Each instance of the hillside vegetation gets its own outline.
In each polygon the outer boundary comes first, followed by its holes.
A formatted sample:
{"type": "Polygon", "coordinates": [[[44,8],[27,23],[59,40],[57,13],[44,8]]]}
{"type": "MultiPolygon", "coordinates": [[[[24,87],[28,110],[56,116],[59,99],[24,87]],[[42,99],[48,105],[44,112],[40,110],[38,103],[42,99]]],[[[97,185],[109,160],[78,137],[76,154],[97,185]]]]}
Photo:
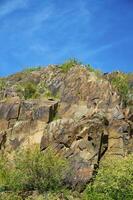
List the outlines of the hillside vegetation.
{"type": "Polygon", "coordinates": [[[120,72],[104,73],[88,64],[84,65],[79,61],[75,59],[71,59],[60,65],[50,65],[47,67],[40,66],[27,68],[22,71],[4,78],[0,78],[0,200],[133,200],[133,169],[132,165],[133,161],[133,74],[120,72]]]}

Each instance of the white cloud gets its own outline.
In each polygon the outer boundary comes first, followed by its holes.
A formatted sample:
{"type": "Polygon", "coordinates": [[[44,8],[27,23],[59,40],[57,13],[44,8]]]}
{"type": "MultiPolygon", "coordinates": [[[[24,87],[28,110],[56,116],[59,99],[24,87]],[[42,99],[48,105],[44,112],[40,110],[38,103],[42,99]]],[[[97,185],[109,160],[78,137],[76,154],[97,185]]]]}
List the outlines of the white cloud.
{"type": "Polygon", "coordinates": [[[16,10],[21,8],[25,8],[27,6],[28,0],[11,0],[13,1],[10,0],[0,6],[0,17],[5,17],[5,16],[10,14],[16,10]]]}
{"type": "Polygon", "coordinates": [[[36,13],[36,14],[31,16],[32,27],[30,28],[30,32],[33,32],[39,29],[41,26],[43,22],[47,21],[52,14],[53,12],[53,7],[51,6],[47,6],[49,7],[45,7],[40,11],[36,13]]]}
{"type": "Polygon", "coordinates": [[[94,54],[100,53],[104,51],[114,47],[129,40],[131,39],[130,36],[129,38],[125,38],[121,40],[114,42],[112,42],[112,43],[101,46],[96,49],[89,52],[89,55],[96,55],[94,54]]]}

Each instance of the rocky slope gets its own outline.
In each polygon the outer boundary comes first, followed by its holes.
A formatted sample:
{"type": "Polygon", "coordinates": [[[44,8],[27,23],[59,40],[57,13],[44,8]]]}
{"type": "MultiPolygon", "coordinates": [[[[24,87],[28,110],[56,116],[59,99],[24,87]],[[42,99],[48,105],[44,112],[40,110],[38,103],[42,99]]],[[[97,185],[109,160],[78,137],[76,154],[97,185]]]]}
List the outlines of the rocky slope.
{"type": "MultiPolygon", "coordinates": [[[[133,151],[133,123],[132,100],[131,98],[128,106],[124,106],[118,93],[113,87],[110,82],[112,74],[99,75],[89,70],[84,66],[78,64],[65,71],[59,66],[49,66],[46,68],[40,68],[32,70],[27,70],[10,76],[6,78],[1,78],[0,95],[0,150],[5,152],[10,156],[17,150],[22,148],[31,147],[35,144],[39,144],[42,151],[51,146],[65,157],[70,160],[71,164],[72,175],[67,177],[66,182],[71,188],[82,190],[92,177],[94,170],[98,166],[101,159],[108,155],[121,157],[125,156],[133,151]]],[[[129,82],[132,86],[133,81],[133,77],[131,75],[129,82]]]]}

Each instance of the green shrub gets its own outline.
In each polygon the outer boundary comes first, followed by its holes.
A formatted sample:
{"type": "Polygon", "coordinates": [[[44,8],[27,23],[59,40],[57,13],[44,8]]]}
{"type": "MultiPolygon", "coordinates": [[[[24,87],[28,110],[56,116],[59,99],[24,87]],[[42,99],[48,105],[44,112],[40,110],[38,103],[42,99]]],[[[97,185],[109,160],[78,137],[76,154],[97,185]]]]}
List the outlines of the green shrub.
{"type": "Polygon", "coordinates": [[[53,121],[55,121],[59,119],[61,119],[61,117],[57,114],[59,113],[56,113],[53,119],[53,121]]]}
{"type": "Polygon", "coordinates": [[[6,84],[4,79],[0,78],[0,90],[3,90],[5,88],[5,84],[6,84]]]}
{"type": "Polygon", "coordinates": [[[37,92],[42,94],[47,90],[47,86],[45,82],[46,81],[42,81],[38,83],[40,84],[37,85],[37,92]]]}
{"type": "Polygon", "coordinates": [[[8,193],[1,193],[0,196],[0,200],[23,200],[22,197],[15,193],[11,192],[6,192],[8,193]]]}
{"type": "Polygon", "coordinates": [[[24,151],[18,154],[15,159],[15,166],[13,170],[11,171],[10,175],[9,188],[14,191],[37,190],[41,192],[47,191],[58,190],[62,185],[62,181],[65,175],[65,171],[66,171],[68,166],[67,161],[56,154],[50,149],[45,152],[46,153],[40,152],[36,147],[35,149],[29,150],[24,151]]]}
{"type": "Polygon", "coordinates": [[[62,71],[66,73],[67,72],[73,67],[77,65],[81,64],[78,60],[74,59],[69,59],[69,60],[65,62],[65,63],[60,66],[60,67],[62,70],[62,71]]]}
{"type": "Polygon", "coordinates": [[[53,96],[50,90],[48,89],[47,89],[44,94],[45,97],[48,98],[53,98],[53,96]]]}
{"type": "Polygon", "coordinates": [[[4,155],[0,154],[0,192],[5,191],[6,188],[8,183],[9,173],[10,167],[7,159],[4,155]]]}
{"type": "Polygon", "coordinates": [[[77,192],[73,192],[69,190],[65,190],[67,189],[63,190],[62,190],[58,192],[46,192],[40,195],[38,194],[29,196],[29,197],[25,199],[28,200],[81,200],[81,195],[77,192]]]}
{"type": "Polygon", "coordinates": [[[39,66],[36,66],[38,67],[32,67],[26,68],[22,71],[25,73],[29,73],[33,71],[37,71],[41,69],[43,67],[39,66]]]}
{"type": "MultiPolygon", "coordinates": [[[[31,195],[33,196],[29,196],[24,200],[45,200],[45,198],[44,195],[33,195],[35,196],[31,195]]],[[[46,200],[49,200],[48,197],[46,200]]],[[[54,200],[55,199],[50,199],[50,200],[54,200]]]]}
{"type": "Polygon", "coordinates": [[[52,92],[50,91],[45,82],[41,82],[37,85],[37,89],[36,93],[40,94],[40,96],[48,98],[53,98],[52,92]]]}
{"type": "Polygon", "coordinates": [[[37,91],[40,95],[42,97],[51,98],[56,99],[60,99],[60,95],[61,96],[59,92],[56,92],[56,94],[52,94],[52,92],[48,87],[45,82],[40,82],[37,86],[37,91]]]}
{"type": "Polygon", "coordinates": [[[29,82],[25,84],[24,89],[24,95],[25,99],[35,98],[36,90],[36,84],[32,83],[33,82],[29,82]]]}
{"type": "Polygon", "coordinates": [[[99,70],[94,68],[89,64],[87,65],[86,66],[86,67],[90,72],[94,72],[96,76],[101,76],[102,75],[102,71],[99,70]]]}
{"type": "Polygon", "coordinates": [[[132,165],[133,161],[133,155],[129,155],[129,156],[123,159],[114,158],[112,157],[107,159],[101,163],[101,166],[96,177],[96,178],[93,183],[89,185],[85,191],[85,195],[84,199],[87,200],[94,200],[92,199],[99,200],[105,200],[103,199],[110,200],[129,200],[133,199],[133,169],[132,165]]]}
{"type": "Polygon", "coordinates": [[[60,99],[60,95],[58,91],[54,96],[52,93],[48,87],[47,87],[45,83],[40,83],[37,85],[33,82],[29,82],[31,81],[27,82],[16,85],[16,91],[21,98],[24,97],[24,99],[35,99],[41,97],[51,98],[56,99],[60,99]]]}
{"type": "Polygon", "coordinates": [[[55,99],[61,99],[61,94],[59,90],[57,93],[56,91],[56,94],[54,96],[55,99]]]}
{"type": "Polygon", "coordinates": [[[127,76],[126,74],[119,73],[113,77],[112,78],[111,82],[112,84],[117,90],[122,99],[126,104],[127,100],[127,99],[129,91],[129,86],[127,76]]]}
{"type": "Polygon", "coordinates": [[[27,83],[20,84],[16,86],[17,93],[21,96],[25,97],[23,98],[26,99],[33,99],[38,97],[39,95],[37,92],[37,87],[35,83],[31,82],[25,82],[27,83]]]}
{"type": "Polygon", "coordinates": [[[61,97],[59,92],[58,91],[55,95],[53,94],[52,93],[49,89],[47,89],[44,94],[44,97],[49,98],[56,99],[60,99],[61,97]]]}

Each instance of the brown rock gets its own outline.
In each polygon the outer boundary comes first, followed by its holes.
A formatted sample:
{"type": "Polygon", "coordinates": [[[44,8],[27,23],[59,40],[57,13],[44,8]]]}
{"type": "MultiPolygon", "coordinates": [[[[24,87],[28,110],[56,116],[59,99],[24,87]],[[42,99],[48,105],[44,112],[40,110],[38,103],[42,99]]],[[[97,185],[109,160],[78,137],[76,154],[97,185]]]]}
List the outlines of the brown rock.
{"type": "Polygon", "coordinates": [[[8,124],[10,123],[6,120],[2,119],[0,121],[0,131],[2,131],[8,129],[8,124]]]}
{"type": "Polygon", "coordinates": [[[96,163],[98,165],[99,160],[105,152],[107,148],[108,144],[108,138],[106,141],[104,137],[103,138],[104,132],[107,134],[104,130],[106,126],[107,122],[102,115],[96,115],[91,118],[84,118],[77,122],[71,119],[61,119],[54,121],[47,125],[47,126],[44,132],[44,136],[42,137],[41,144],[41,150],[45,150],[48,146],[53,146],[56,151],[61,153],[63,155],[68,159],[70,160],[71,165],[73,173],[75,174],[73,178],[69,180],[69,184],[73,187],[77,188],[77,184],[80,189],[91,179],[94,166],[96,163]],[[87,172],[89,174],[87,178],[86,176],[87,172]],[[76,168],[75,167],[75,163],[77,163],[76,168]]]}
{"type": "Polygon", "coordinates": [[[1,151],[2,147],[4,147],[6,140],[6,132],[0,132],[0,149],[1,151]]]}
{"type": "Polygon", "coordinates": [[[0,105],[0,119],[4,120],[3,119],[10,121],[8,120],[13,119],[17,119],[19,114],[19,112],[20,104],[15,102],[13,103],[8,102],[10,103],[7,102],[1,102],[0,105]]]}
{"type": "Polygon", "coordinates": [[[26,100],[28,101],[24,101],[21,105],[20,113],[19,118],[19,120],[23,120],[27,119],[32,120],[40,120],[46,122],[50,122],[53,118],[55,116],[58,104],[58,102],[56,101],[42,100],[44,101],[36,100],[26,100]]]}

